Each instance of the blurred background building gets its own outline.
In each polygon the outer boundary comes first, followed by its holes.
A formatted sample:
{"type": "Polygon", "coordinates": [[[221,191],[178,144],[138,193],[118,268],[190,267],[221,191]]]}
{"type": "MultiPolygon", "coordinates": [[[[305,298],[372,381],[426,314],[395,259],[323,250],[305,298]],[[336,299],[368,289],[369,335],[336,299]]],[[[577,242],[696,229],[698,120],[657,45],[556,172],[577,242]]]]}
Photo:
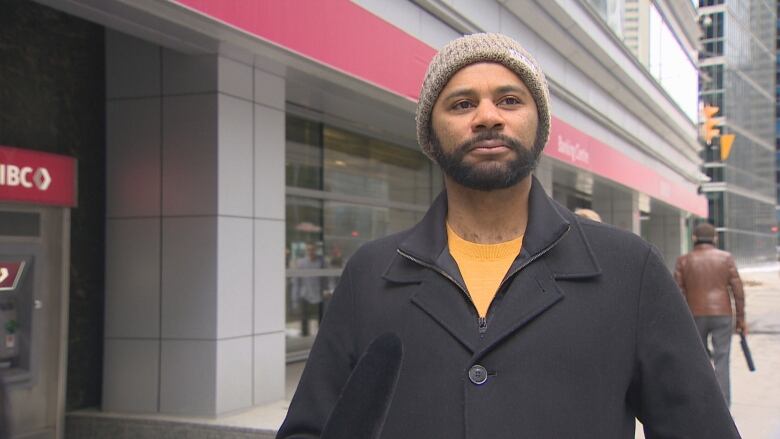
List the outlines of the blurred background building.
{"type": "MultiPolygon", "coordinates": [[[[737,92],[698,79],[703,17],[696,2],[685,0],[355,0],[294,1],[190,0],[149,1],[111,0],[0,0],[0,76],[0,145],[55,153],[78,158],[78,206],[70,211],[69,239],[61,242],[68,253],[70,279],[63,289],[69,314],[62,373],[45,408],[59,421],[26,424],[26,433],[54,434],[67,428],[69,437],[99,437],[119,424],[132,429],[133,419],[180,415],[211,418],[284,399],[296,380],[345,263],[362,243],[409,227],[419,220],[442,186],[439,170],[420,152],[414,137],[414,106],[426,66],[438,47],[464,33],[498,31],[516,38],[537,58],[548,76],[552,98],[552,134],[536,176],[555,199],[570,208],[592,208],[607,222],[643,236],[661,250],[669,266],[688,248],[692,223],[708,217],[708,199],[701,192],[704,147],[698,136],[698,92],[724,101],[724,132],[738,133],[733,154],[724,165],[709,159],[706,169],[713,181],[704,185],[710,204],[730,213],[719,226],[726,246],[737,246],[741,264],[768,258],[764,239],[774,222],[774,162],[766,154],[772,118],[748,105],[749,98],[764,106],[772,84],[763,71],[770,61],[758,22],[767,18],[758,0],[711,6],[714,33],[718,12],[733,30],[747,23],[757,29],[735,38],[733,49],[714,36],[704,42],[722,45],[723,57],[703,57],[704,64],[721,59],[723,84],[735,84],[737,92]]],[[[41,207],[0,199],[0,210],[38,214],[41,207]]],[[[20,239],[0,226],[0,245],[20,239]]],[[[11,384],[11,398],[24,398],[25,387],[11,384]]]]}
{"type": "Polygon", "coordinates": [[[720,134],[734,134],[734,141],[727,159],[721,155],[721,137],[715,137],[705,150],[703,156],[706,172],[711,180],[703,185],[709,204],[709,219],[717,228],[721,246],[733,254],[738,264],[760,263],[775,260],[777,213],[775,150],[775,83],[776,3],[769,0],[700,0],[698,15],[704,33],[699,59],[701,72],[700,93],[702,105],[718,107],[719,112],[713,116],[720,119],[720,134]]]}
{"type": "MultiPolygon", "coordinates": [[[[776,30],[775,51],[776,55],[775,72],[775,125],[775,136],[776,158],[775,162],[776,168],[776,191],[777,197],[776,210],[777,220],[780,224],[780,87],[777,86],[780,85],[780,0],[776,0],[776,30]]],[[[777,242],[778,248],[778,258],[780,261],[780,231],[776,227],[775,231],[779,240],[777,242]]]]}

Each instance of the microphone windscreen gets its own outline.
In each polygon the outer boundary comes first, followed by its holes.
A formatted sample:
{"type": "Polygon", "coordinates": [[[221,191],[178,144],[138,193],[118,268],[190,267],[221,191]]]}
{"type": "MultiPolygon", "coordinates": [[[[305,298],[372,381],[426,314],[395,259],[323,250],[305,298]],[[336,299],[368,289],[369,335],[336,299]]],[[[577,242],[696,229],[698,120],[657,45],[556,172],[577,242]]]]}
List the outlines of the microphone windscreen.
{"type": "Polygon", "coordinates": [[[375,439],[379,438],[391,404],[400,373],[403,354],[402,342],[396,334],[386,333],[374,339],[359,360],[349,377],[334,408],[331,413],[321,435],[321,439],[375,439]]]}

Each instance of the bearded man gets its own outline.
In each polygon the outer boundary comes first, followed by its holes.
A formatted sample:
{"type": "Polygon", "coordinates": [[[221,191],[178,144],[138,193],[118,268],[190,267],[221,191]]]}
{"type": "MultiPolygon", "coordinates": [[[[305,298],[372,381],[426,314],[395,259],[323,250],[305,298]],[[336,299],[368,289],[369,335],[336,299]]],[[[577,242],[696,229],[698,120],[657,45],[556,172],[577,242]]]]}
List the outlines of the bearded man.
{"type": "Polygon", "coordinates": [[[319,438],[356,363],[371,341],[388,332],[397,334],[403,344],[403,363],[383,427],[381,438],[634,438],[635,418],[643,422],[647,438],[739,438],[685,302],[656,250],[634,234],[578,217],[552,200],[532,174],[550,133],[549,92],[544,74],[533,58],[515,41],[500,34],[475,34],[451,41],[432,59],[423,84],[417,108],[417,135],[421,149],[443,169],[445,189],[419,224],[409,230],[366,244],[349,260],[315,342],[279,438],[319,438]]]}

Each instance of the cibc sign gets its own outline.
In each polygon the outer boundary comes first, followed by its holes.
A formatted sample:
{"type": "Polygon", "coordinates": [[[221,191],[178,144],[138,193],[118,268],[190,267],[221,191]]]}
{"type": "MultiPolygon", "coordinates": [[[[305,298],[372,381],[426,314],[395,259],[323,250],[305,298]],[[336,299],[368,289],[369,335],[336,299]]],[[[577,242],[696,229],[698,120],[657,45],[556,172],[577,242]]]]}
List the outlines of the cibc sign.
{"type": "Polygon", "coordinates": [[[76,160],[72,157],[5,146],[0,146],[0,202],[18,202],[69,207],[76,207],[76,160]]]}

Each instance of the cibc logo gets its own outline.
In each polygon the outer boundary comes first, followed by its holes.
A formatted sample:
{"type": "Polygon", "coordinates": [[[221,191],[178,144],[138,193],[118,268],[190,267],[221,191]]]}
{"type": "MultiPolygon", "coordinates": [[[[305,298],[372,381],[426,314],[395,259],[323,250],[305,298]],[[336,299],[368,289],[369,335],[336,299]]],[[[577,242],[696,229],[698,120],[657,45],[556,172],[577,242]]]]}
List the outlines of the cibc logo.
{"type": "Polygon", "coordinates": [[[18,187],[19,186],[30,189],[34,187],[41,191],[46,191],[49,187],[51,183],[51,177],[48,170],[44,167],[33,168],[28,166],[24,166],[20,167],[12,164],[6,164],[0,163],[0,186],[18,187]]]}

